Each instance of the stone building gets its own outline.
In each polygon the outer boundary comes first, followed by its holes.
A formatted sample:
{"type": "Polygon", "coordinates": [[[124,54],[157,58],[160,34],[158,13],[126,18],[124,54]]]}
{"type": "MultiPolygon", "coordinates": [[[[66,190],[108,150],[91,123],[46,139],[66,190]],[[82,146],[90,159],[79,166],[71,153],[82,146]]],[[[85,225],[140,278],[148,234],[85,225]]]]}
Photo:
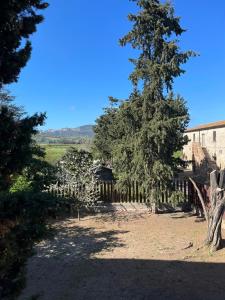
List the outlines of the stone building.
{"type": "Polygon", "coordinates": [[[209,169],[214,169],[219,168],[217,169],[225,168],[225,121],[216,122],[207,124],[194,127],[187,130],[186,133],[189,139],[188,145],[184,146],[183,155],[186,160],[193,161],[196,166],[207,165],[209,169]]]}

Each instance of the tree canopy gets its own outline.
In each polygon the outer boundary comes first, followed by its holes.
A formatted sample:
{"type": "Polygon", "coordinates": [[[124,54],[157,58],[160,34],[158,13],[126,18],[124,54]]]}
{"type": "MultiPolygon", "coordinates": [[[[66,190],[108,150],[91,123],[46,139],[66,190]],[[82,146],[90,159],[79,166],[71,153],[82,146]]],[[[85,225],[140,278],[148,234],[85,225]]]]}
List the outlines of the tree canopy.
{"type": "Polygon", "coordinates": [[[25,0],[21,1],[7,0],[1,0],[0,3],[0,89],[3,84],[8,84],[17,81],[21,69],[25,66],[31,55],[32,47],[29,39],[30,35],[36,31],[37,25],[43,21],[43,16],[37,12],[44,9],[49,5],[41,0],[25,0]]]}
{"type": "Polygon", "coordinates": [[[0,188],[7,187],[11,181],[10,177],[14,174],[20,173],[24,167],[30,164],[32,160],[34,155],[39,156],[43,156],[44,154],[41,150],[36,144],[33,140],[33,135],[37,133],[37,126],[42,125],[45,119],[45,114],[36,114],[30,117],[24,114],[21,109],[11,104],[10,100],[13,100],[8,93],[4,92],[0,92],[0,142],[0,188]]]}
{"type": "Polygon", "coordinates": [[[190,57],[196,54],[191,51],[183,52],[179,47],[177,38],[185,31],[180,24],[180,18],[176,17],[173,8],[170,3],[162,3],[157,0],[134,0],[139,7],[139,11],[135,14],[129,14],[128,18],[133,24],[132,29],[120,41],[121,46],[131,45],[138,53],[138,57],[129,59],[135,67],[129,78],[133,85],[133,90],[128,99],[123,102],[110,97],[111,105],[97,121],[95,128],[95,146],[98,156],[105,160],[110,160],[114,170],[121,184],[126,184],[133,180],[138,180],[144,188],[148,188],[151,184],[161,181],[168,182],[174,174],[181,163],[181,159],[173,157],[175,152],[182,149],[183,145],[187,143],[184,133],[189,121],[188,109],[184,100],[181,96],[174,94],[173,87],[174,79],[185,72],[182,67],[190,57]]]}
{"type": "Polygon", "coordinates": [[[87,182],[87,178],[89,178],[90,173],[90,169],[93,163],[93,159],[92,154],[84,150],[79,150],[73,147],[67,150],[67,151],[60,160],[57,165],[58,170],[59,180],[63,183],[72,184],[79,183],[83,184],[87,182]]]}
{"type": "Polygon", "coordinates": [[[43,16],[37,12],[44,9],[49,5],[41,0],[25,0],[21,1],[3,0],[0,3],[0,142],[0,188],[7,188],[10,184],[12,175],[21,173],[22,169],[27,166],[35,155],[43,155],[42,151],[32,140],[33,135],[37,133],[37,126],[42,125],[45,119],[45,114],[35,114],[30,117],[25,114],[21,108],[13,104],[13,98],[9,93],[4,90],[4,85],[12,83],[17,81],[21,70],[26,64],[31,55],[32,47],[29,39],[31,35],[36,31],[37,25],[43,21],[43,16]]]}

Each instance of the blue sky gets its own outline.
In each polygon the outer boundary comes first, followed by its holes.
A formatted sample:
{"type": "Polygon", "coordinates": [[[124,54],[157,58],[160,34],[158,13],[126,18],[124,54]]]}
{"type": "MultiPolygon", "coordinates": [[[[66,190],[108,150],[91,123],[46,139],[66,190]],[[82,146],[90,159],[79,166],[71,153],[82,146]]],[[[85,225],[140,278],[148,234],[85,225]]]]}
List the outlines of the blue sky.
{"type": "MultiPolygon", "coordinates": [[[[130,28],[131,24],[127,20],[127,14],[136,9],[134,3],[127,0],[97,0],[93,1],[75,0],[50,0],[50,6],[45,12],[45,22],[38,27],[38,31],[32,36],[33,50],[31,59],[22,71],[19,82],[8,87],[16,97],[16,102],[24,107],[29,114],[36,112],[47,112],[48,118],[44,128],[75,127],[86,124],[94,124],[95,120],[102,112],[102,108],[108,106],[108,96],[113,96],[119,98],[126,98],[132,90],[128,78],[129,74],[132,70],[132,66],[127,59],[135,55],[132,49],[119,47],[118,41],[130,28]]],[[[181,16],[181,25],[188,30],[181,38],[180,46],[184,50],[196,50],[201,56],[192,59],[185,66],[186,74],[175,81],[175,91],[183,96],[186,100],[190,111],[191,119],[190,126],[202,123],[225,119],[225,103],[224,99],[225,87],[225,0],[210,1],[200,0],[173,0],[177,16],[181,16]]]]}

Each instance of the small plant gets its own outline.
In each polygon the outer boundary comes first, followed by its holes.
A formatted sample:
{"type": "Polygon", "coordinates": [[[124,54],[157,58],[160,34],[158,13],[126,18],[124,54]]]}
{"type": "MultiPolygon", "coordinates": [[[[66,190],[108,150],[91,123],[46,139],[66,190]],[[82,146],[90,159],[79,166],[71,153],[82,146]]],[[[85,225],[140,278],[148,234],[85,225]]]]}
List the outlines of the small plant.
{"type": "Polygon", "coordinates": [[[173,206],[174,207],[178,206],[179,204],[184,202],[185,200],[184,194],[180,191],[173,191],[170,196],[169,199],[169,201],[173,206]]]}
{"type": "Polygon", "coordinates": [[[25,192],[31,192],[33,188],[32,185],[32,181],[29,181],[25,176],[21,175],[19,175],[14,182],[10,188],[10,193],[25,192]]]}

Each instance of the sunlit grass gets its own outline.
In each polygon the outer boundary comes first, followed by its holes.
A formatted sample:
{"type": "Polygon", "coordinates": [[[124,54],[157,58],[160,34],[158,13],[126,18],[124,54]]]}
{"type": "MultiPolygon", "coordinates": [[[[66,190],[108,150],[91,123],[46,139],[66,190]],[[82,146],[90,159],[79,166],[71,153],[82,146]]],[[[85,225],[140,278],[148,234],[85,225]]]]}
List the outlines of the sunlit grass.
{"type": "Polygon", "coordinates": [[[48,162],[53,165],[57,163],[56,162],[62,158],[62,157],[66,152],[69,148],[74,147],[78,149],[85,149],[83,150],[90,151],[91,149],[91,145],[89,144],[41,144],[40,146],[45,149],[46,154],[45,159],[48,162]]]}

